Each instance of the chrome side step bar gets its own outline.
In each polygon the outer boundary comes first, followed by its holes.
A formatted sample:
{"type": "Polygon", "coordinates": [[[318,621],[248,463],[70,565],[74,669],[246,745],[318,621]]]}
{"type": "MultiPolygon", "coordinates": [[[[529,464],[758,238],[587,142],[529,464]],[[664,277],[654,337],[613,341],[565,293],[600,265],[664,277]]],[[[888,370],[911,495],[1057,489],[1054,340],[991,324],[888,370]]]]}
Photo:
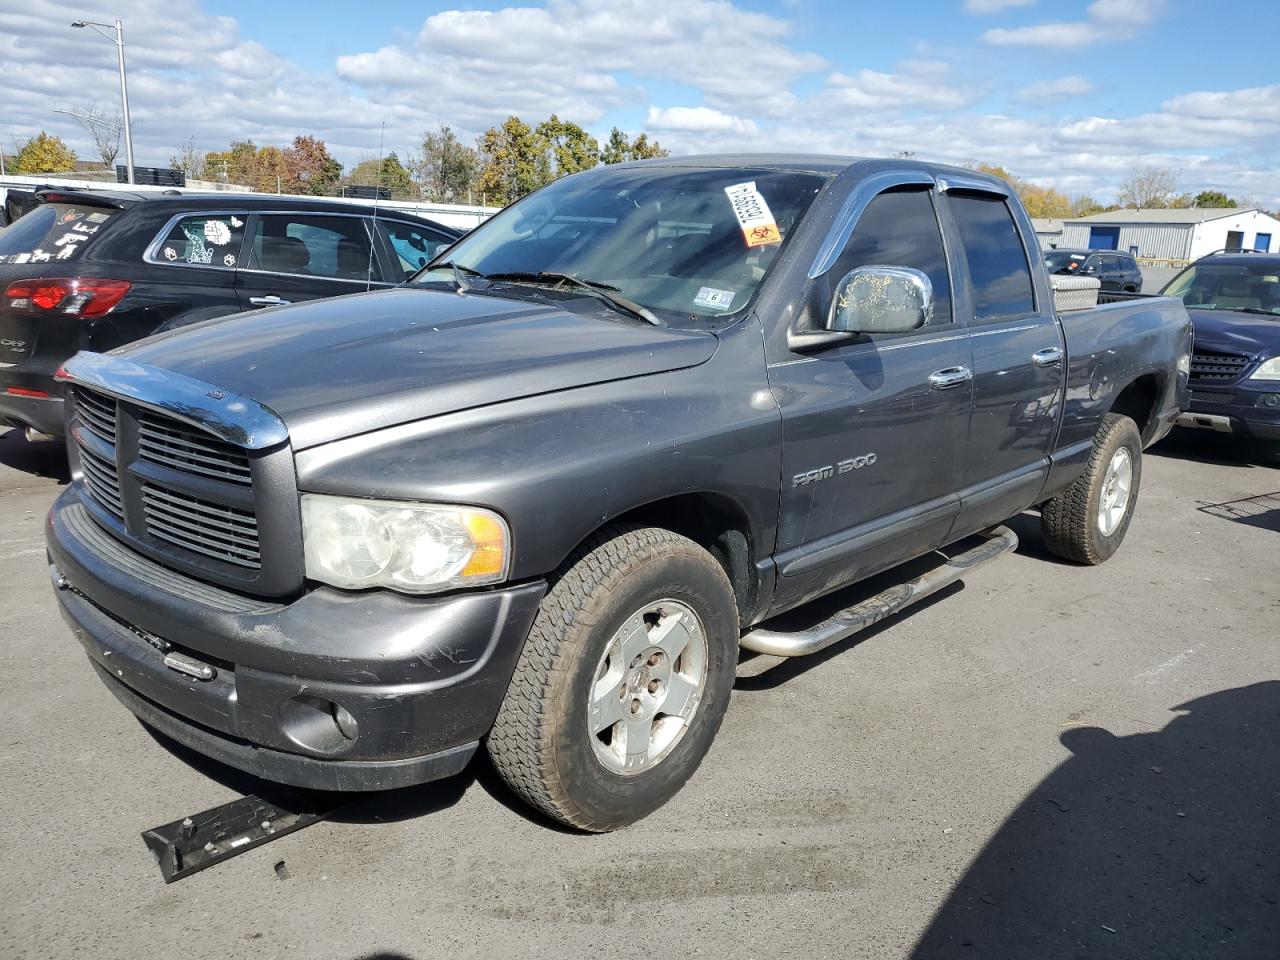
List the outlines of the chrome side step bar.
{"type": "Polygon", "coordinates": [[[812,654],[863,630],[955,582],[969,572],[1017,548],[1018,538],[1013,531],[1002,525],[981,532],[986,541],[947,560],[944,564],[912,580],[896,585],[840,611],[813,627],[792,633],[756,628],[740,638],[740,646],[754,652],[780,657],[794,657],[812,654]]]}

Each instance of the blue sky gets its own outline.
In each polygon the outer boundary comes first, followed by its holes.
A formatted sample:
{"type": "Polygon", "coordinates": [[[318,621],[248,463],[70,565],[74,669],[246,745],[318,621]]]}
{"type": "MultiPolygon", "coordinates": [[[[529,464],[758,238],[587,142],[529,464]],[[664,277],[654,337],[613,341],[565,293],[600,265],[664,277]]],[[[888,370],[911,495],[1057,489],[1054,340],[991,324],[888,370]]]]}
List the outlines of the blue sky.
{"type": "Polygon", "coordinates": [[[934,0],[922,3],[838,3],[825,0],[525,0],[504,4],[377,2],[364,12],[350,4],[197,0],[0,0],[0,137],[6,142],[48,128],[90,152],[82,130],[52,110],[78,106],[89,96],[114,104],[113,50],[106,42],[63,25],[79,16],[125,19],[139,163],[164,164],[187,137],[203,150],[221,149],[232,137],[284,143],[296,132],[321,136],[347,165],[376,153],[383,122],[387,149],[409,154],[425,129],[447,122],[469,137],[512,112],[534,122],[554,111],[602,135],[614,124],[634,134],[643,130],[678,153],[745,149],[880,154],[907,149],[928,160],[994,162],[1036,182],[1107,199],[1131,169],[1148,163],[1176,168],[1183,189],[1214,188],[1280,206],[1280,81],[1275,38],[1280,35],[1280,3],[1171,0],[934,0]]]}

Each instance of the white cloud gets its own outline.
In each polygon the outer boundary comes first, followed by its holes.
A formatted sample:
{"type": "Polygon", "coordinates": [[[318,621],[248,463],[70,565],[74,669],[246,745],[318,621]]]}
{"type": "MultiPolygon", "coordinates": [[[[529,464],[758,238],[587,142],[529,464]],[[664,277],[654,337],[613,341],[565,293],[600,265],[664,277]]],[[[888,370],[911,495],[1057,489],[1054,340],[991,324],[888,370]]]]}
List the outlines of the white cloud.
{"type": "Polygon", "coordinates": [[[947,64],[936,61],[915,60],[902,63],[897,73],[887,73],[866,69],[850,74],[836,72],[829,75],[823,97],[834,109],[882,110],[887,109],[960,109],[972,102],[980,91],[974,84],[957,85],[947,64]]]}
{"type": "Polygon", "coordinates": [[[1087,20],[1046,23],[1016,28],[994,28],[983,33],[983,40],[989,44],[1000,46],[1027,46],[1065,49],[1089,45],[1097,42],[1127,39],[1152,22],[1164,10],[1165,0],[1095,0],[1086,8],[1087,20]]]}
{"type": "Polygon", "coordinates": [[[756,123],[750,119],[727,114],[704,106],[660,108],[649,106],[645,127],[650,130],[719,133],[727,132],[752,136],[757,135],[759,131],[756,123]]]}
{"type": "Polygon", "coordinates": [[[1025,103],[1044,106],[1059,102],[1064,99],[1083,96],[1093,92],[1095,87],[1087,78],[1077,75],[1068,75],[1056,79],[1042,81],[1029,85],[1017,94],[1017,99],[1025,103]]]}
{"type": "Polygon", "coordinates": [[[725,0],[551,0],[546,7],[509,7],[498,10],[448,11],[430,16],[414,39],[370,53],[338,58],[338,75],[387,96],[420,101],[426,89],[436,101],[477,105],[491,119],[496,110],[569,113],[580,122],[592,122],[610,108],[642,98],[639,88],[623,88],[615,78],[623,72],[659,77],[698,88],[713,109],[781,116],[795,104],[788,87],[797,79],[825,67],[819,55],[793,49],[785,43],[791,24],[775,17],[742,9],[725,0]]]}
{"type": "Polygon", "coordinates": [[[999,46],[1026,46],[1060,48],[1082,47],[1102,39],[1103,31],[1095,24],[1083,22],[1057,22],[1014,28],[994,28],[985,32],[982,38],[986,43],[999,46]]]}
{"type": "Polygon", "coordinates": [[[966,12],[973,14],[983,15],[1001,12],[1007,9],[1034,5],[1037,0],[965,0],[963,7],[966,12]]]}

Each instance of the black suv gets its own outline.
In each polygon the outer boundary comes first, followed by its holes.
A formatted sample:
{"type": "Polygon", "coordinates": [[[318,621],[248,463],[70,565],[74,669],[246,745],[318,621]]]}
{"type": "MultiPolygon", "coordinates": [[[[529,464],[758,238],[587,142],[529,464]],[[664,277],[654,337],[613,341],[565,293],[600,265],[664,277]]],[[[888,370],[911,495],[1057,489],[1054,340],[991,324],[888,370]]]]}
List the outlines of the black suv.
{"type": "Polygon", "coordinates": [[[373,211],[371,207],[315,198],[222,194],[191,195],[49,190],[39,191],[40,204],[0,234],[0,423],[55,435],[63,433],[62,390],[52,378],[61,363],[79,350],[106,351],[157,332],[247,310],[392,286],[402,282],[462,234],[456,229],[397,211],[373,211]]]}
{"type": "Polygon", "coordinates": [[[1087,276],[1097,278],[1101,283],[1101,290],[1136,293],[1141,290],[1143,279],[1142,274],[1134,258],[1128,254],[1110,251],[1071,250],[1055,249],[1044,252],[1045,263],[1050,274],[1087,276]]]}

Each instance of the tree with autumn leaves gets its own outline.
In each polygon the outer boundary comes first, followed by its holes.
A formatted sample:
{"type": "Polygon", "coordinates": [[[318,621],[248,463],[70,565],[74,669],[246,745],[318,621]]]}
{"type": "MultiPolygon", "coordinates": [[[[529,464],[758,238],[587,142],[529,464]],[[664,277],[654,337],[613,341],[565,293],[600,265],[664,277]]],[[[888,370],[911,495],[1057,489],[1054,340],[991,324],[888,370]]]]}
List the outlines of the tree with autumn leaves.
{"type": "Polygon", "coordinates": [[[186,171],[188,175],[248,185],[261,192],[320,195],[333,193],[342,173],[341,164],[329,154],[324,140],[309,136],[296,136],[290,146],[282,148],[270,145],[259,147],[250,140],[233,142],[227,150],[205,154],[198,164],[194,160],[194,150],[185,150],[171,162],[186,171]]]}

